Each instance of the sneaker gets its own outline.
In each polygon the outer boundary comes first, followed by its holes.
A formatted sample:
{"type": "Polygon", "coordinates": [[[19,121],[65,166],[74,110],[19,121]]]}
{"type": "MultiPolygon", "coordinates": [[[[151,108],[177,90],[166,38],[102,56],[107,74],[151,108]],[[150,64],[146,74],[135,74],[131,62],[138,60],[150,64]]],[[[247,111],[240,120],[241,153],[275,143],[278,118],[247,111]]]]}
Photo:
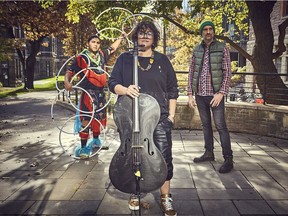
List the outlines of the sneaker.
{"type": "Polygon", "coordinates": [[[165,215],[166,216],[177,216],[177,212],[173,209],[172,202],[173,201],[171,197],[171,194],[162,194],[161,197],[161,208],[165,215]]]}
{"type": "Polygon", "coordinates": [[[89,158],[91,151],[91,149],[87,146],[84,148],[81,147],[81,145],[78,145],[75,149],[74,153],[75,157],[80,157],[80,159],[85,159],[89,158]]]}
{"type": "Polygon", "coordinates": [[[90,140],[89,139],[88,145],[92,150],[97,151],[101,148],[101,150],[109,150],[109,146],[102,146],[102,142],[100,138],[94,138],[90,140]]]}
{"type": "Polygon", "coordinates": [[[101,144],[101,140],[98,138],[94,138],[90,140],[88,144],[89,147],[93,149],[96,148],[100,148],[101,144]]]}
{"type": "Polygon", "coordinates": [[[139,200],[137,196],[138,195],[132,194],[130,197],[129,202],[128,200],[129,208],[130,210],[135,211],[139,210],[139,200]]]}
{"type": "Polygon", "coordinates": [[[101,142],[100,138],[93,138],[93,147],[100,147],[101,146],[101,142]]]}

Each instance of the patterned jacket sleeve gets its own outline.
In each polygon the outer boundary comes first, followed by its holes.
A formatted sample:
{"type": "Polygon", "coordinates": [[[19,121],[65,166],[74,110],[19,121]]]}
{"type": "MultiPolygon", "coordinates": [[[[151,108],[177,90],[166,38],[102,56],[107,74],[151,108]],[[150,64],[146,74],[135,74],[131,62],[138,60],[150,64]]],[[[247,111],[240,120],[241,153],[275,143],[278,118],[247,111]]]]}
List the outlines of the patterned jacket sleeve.
{"type": "Polygon", "coordinates": [[[229,91],[229,88],[231,80],[231,65],[230,54],[229,50],[227,46],[226,47],[225,45],[223,54],[222,67],[223,75],[222,84],[219,93],[222,93],[223,95],[227,95],[229,91]]]}
{"type": "Polygon", "coordinates": [[[195,55],[193,54],[191,59],[190,64],[188,76],[188,80],[187,93],[189,95],[193,95],[192,85],[193,83],[193,78],[195,63],[195,55]]]}

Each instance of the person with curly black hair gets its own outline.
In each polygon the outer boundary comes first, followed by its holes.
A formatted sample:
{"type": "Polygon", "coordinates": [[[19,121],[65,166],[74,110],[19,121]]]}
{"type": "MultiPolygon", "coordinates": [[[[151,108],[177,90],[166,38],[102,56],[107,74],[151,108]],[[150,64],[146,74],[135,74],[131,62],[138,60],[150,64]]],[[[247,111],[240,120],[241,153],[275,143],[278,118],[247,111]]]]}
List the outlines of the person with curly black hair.
{"type": "MultiPolygon", "coordinates": [[[[108,83],[110,91],[120,96],[125,95],[129,96],[132,98],[139,97],[141,93],[145,93],[155,98],[160,106],[160,119],[154,131],[153,136],[154,142],[165,160],[168,172],[165,182],[160,188],[161,197],[160,198],[162,211],[169,216],[175,216],[177,214],[172,205],[172,200],[170,192],[170,181],[173,177],[172,148],[172,142],[171,133],[175,115],[177,98],[178,98],[178,87],[176,75],[172,65],[167,56],[159,52],[155,51],[160,37],[160,33],[152,21],[141,21],[136,27],[132,35],[133,40],[136,40],[140,49],[138,56],[138,66],[139,86],[133,85],[133,55],[128,52],[122,53],[118,58],[111,74],[108,83]]],[[[129,208],[132,210],[139,210],[139,203],[137,198],[133,194],[129,201],[129,208]]]]}

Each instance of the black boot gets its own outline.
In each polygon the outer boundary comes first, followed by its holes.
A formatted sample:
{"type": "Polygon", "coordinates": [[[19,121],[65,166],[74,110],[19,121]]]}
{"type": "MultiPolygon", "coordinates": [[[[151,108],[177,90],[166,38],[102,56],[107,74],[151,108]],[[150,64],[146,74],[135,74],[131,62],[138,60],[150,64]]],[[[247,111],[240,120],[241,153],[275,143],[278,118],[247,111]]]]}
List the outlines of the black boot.
{"type": "Polygon", "coordinates": [[[226,173],[230,172],[233,168],[233,156],[227,156],[229,157],[225,157],[225,160],[222,166],[220,167],[219,172],[220,173],[226,173]]]}
{"type": "Polygon", "coordinates": [[[194,158],[194,163],[197,163],[207,161],[214,161],[215,159],[213,151],[212,152],[207,150],[205,150],[205,153],[201,156],[197,158],[194,158]]]}

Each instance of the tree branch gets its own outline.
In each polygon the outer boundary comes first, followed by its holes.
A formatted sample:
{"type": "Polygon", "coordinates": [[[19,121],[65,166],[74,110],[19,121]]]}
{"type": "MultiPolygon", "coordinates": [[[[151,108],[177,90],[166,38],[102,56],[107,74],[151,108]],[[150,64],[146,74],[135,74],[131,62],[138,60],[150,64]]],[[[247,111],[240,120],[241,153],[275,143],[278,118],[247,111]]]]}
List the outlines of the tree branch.
{"type": "MultiPolygon", "coordinates": [[[[244,57],[251,62],[252,62],[252,55],[249,54],[243,49],[238,45],[232,41],[232,40],[225,36],[217,35],[215,35],[216,38],[221,39],[225,41],[231,45],[233,47],[244,57]]],[[[191,31],[186,28],[182,25],[174,20],[168,16],[163,14],[156,14],[144,13],[140,13],[146,15],[160,18],[161,17],[173,24],[177,26],[177,27],[183,31],[188,34],[192,34],[196,35],[197,34],[193,31],[191,31]]]]}
{"type": "Polygon", "coordinates": [[[225,36],[219,35],[215,35],[216,38],[226,41],[228,43],[233,47],[244,57],[251,62],[252,62],[253,58],[252,60],[252,55],[249,54],[237,44],[232,41],[232,40],[225,36]]]}
{"type": "Polygon", "coordinates": [[[277,51],[272,54],[272,58],[275,59],[282,55],[282,53],[286,51],[286,47],[284,43],[284,40],[286,32],[286,28],[288,25],[288,19],[285,20],[285,21],[281,23],[278,27],[279,31],[278,42],[278,47],[277,51]]]}
{"type": "Polygon", "coordinates": [[[150,16],[154,17],[163,18],[176,26],[183,31],[188,34],[195,34],[195,32],[189,30],[183,26],[179,23],[168,16],[163,14],[157,14],[143,13],[139,13],[141,14],[150,16]]]}

